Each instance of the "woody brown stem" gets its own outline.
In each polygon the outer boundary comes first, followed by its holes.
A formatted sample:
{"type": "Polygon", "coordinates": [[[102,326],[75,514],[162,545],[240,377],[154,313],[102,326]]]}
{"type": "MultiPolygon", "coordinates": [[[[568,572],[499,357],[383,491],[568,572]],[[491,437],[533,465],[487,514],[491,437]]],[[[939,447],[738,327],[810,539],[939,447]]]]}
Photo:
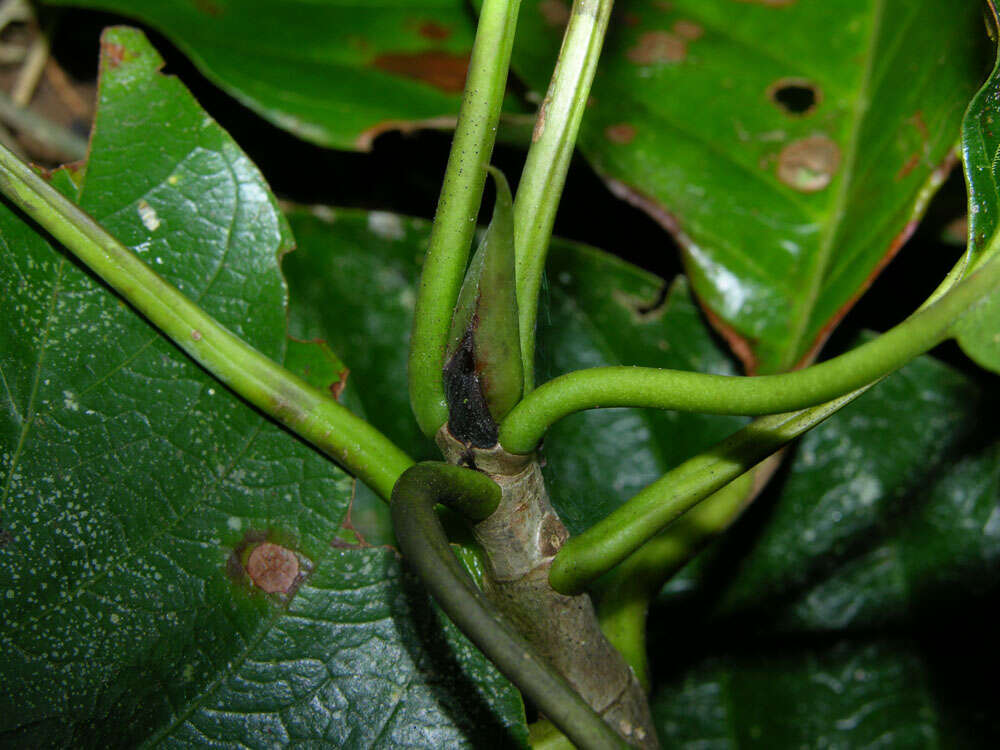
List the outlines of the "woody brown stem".
{"type": "Polygon", "coordinates": [[[497,511],[472,529],[489,562],[483,580],[484,593],[546,661],[559,671],[592,708],[629,743],[640,748],[658,748],[658,744],[645,694],[631,668],[603,635],[592,602],[587,594],[568,596],[556,592],[548,583],[549,568],[556,553],[568,537],[568,532],[551,506],[536,457],[510,454],[496,446],[490,449],[473,448],[456,440],[444,426],[437,436],[438,446],[449,463],[470,467],[485,473],[501,488],[502,496],[497,511]]]}

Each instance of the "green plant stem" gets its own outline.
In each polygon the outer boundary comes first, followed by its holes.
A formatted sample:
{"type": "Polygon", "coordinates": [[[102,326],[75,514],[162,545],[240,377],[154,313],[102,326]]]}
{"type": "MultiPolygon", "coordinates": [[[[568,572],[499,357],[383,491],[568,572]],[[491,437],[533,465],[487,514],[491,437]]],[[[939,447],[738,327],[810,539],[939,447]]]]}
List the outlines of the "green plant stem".
{"type": "Polygon", "coordinates": [[[598,582],[598,615],[602,630],[634,670],[641,684],[648,691],[651,685],[647,655],[646,623],[649,603],[667,580],[681,568],[713,537],[725,528],[745,505],[753,487],[753,472],[747,472],[704,499],[670,526],[666,531],[655,536],[630,555],[598,582]]]}
{"type": "Polygon", "coordinates": [[[500,429],[500,443],[512,453],[530,453],[550,426],[569,414],[588,409],[612,407],[653,407],[714,414],[754,415],[779,413],[814,406],[857,389],[892,372],[947,338],[955,321],[1000,283],[1000,262],[995,257],[936,300],[878,338],[837,357],[796,372],[755,377],[727,376],[639,367],[601,367],[572,372],[552,380],[525,397],[505,418],[500,429]]]}
{"type": "Polygon", "coordinates": [[[516,277],[520,335],[526,394],[534,388],[535,329],[539,294],[554,221],[585,108],[589,95],[614,0],[575,0],[565,32],[561,49],[546,96],[541,107],[515,200],[516,277]]]}
{"type": "Polygon", "coordinates": [[[242,397],[317,447],[358,477],[385,499],[389,498],[394,483],[414,461],[377,430],[321,391],[272,361],[232,333],[159,276],[91,218],[0,145],[0,191],[69,250],[198,363],[242,397]]]}
{"type": "Polygon", "coordinates": [[[441,607],[455,623],[491,660],[510,679],[580,748],[598,750],[625,746],[623,741],[577,693],[535,653],[533,649],[507,622],[472,582],[452,552],[435,510],[435,505],[441,503],[459,511],[473,521],[482,520],[495,509],[501,498],[501,489],[485,475],[475,471],[437,462],[424,462],[411,467],[401,476],[392,493],[391,506],[394,531],[403,554],[441,607]]]}
{"type": "Polygon", "coordinates": [[[410,400],[417,422],[425,434],[432,437],[448,418],[442,375],[445,353],[453,312],[465,272],[485,183],[487,166],[493,149],[506,83],[520,0],[486,0],[483,5],[468,69],[465,90],[418,290],[408,369],[410,400]]]}
{"type": "Polygon", "coordinates": [[[751,469],[781,447],[823,421],[866,390],[869,385],[821,405],[792,413],[771,415],[757,419],[708,451],[692,458],[676,467],[582,534],[570,538],[555,556],[550,572],[550,583],[557,591],[569,595],[581,592],[587,585],[624,560],[669,524],[707,497],[751,469]]]}

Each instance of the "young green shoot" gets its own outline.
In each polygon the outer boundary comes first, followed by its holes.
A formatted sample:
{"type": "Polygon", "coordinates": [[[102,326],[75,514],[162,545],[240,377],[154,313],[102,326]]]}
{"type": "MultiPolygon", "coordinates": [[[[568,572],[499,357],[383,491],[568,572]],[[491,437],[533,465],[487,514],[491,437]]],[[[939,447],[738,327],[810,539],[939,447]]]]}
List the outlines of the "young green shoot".
{"type": "Polygon", "coordinates": [[[575,0],[565,32],[561,49],[546,96],[541,106],[515,200],[515,229],[517,253],[517,293],[521,342],[526,394],[534,388],[535,331],[538,301],[554,221],[585,108],[590,92],[614,0],[575,0]]]}
{"type": "Polygon", "coordinates": [[[454,309],[465,272],[493,147],[505,89],[520,0],[485,0],[481,10],[477,32],[469,64],[465,90],[419,285],[410,350],[408,375],[411,405],[418,423],[425,434],[432,436],[449,419],[442,376],[446,347],[454,309]]]}

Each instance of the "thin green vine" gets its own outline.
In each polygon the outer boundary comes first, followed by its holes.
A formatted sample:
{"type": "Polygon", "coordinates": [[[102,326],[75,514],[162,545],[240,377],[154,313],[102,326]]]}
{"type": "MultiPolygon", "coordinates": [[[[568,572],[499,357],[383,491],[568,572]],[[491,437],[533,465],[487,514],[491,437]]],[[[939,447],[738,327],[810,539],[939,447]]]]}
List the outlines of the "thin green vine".
{"type": "Polygon", "coordinates": [[[561,49],[546,96],[541,107],[515,200],[515,228],[518,313],[526,394],[534,388],[535,329],[539,294],[554,221],[596,69],[614,0],[575,0],[565,32],[561,49]]]}
{"type": "MultiPolygon", "coordinates": [[[[500,443],[512,453],[530,453],[550,426],[567,415],[587,409],[614,407],[651,407],[714,414],[754,415],[770,414],[811,407],[851,392],[890,373],[949,337],[953,323],[1000,283],[1000,263],[994,255],[973,274],[960,281],[940,297],[876,339],[839,356],[800,371],[756,377],[728,376],[640,367],[606,367],[586,369],[562,375],[529,394],[508,415],[500,426],[500,443]]],[[[991,247],[1000,247],[1000,233],[991,240],[991,247]]]]}

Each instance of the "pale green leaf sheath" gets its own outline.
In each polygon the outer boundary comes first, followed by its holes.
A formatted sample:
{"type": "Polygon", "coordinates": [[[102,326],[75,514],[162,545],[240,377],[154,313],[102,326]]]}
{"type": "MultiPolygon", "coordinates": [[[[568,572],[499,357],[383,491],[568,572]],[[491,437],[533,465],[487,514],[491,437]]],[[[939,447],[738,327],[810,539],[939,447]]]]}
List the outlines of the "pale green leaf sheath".
{"type": "Polygon", "coordinates": [[[497,169],[489,168],[496,185],[496,200],[493,218],[470,265],[461,289],[452,322],[443,374],[445,391],[449,408],[449,428],[453,435],[481,447],[491,447],[497,443],[497,424],[516,404],[522,395],[524,382],[518,328],[518,312],[515,288],[515,261],[513,201],[505,179],[497,169]]]}

